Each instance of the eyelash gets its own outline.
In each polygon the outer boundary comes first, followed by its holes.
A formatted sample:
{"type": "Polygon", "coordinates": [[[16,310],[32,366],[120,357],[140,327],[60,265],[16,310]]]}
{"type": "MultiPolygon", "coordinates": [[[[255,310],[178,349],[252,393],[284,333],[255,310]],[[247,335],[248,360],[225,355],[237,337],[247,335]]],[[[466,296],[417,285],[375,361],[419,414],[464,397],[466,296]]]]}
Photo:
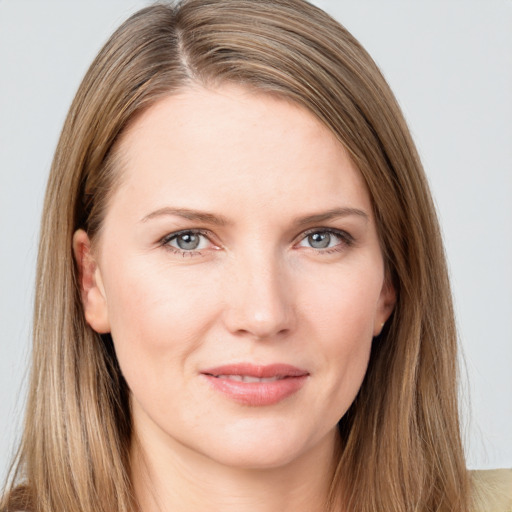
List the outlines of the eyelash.
{"type": "Polygon", "coordinates": [[[208,231],[193,229],[188,229],[175,232],[171,233],[167,235],[160,241],[160,245],[171,252],[180,255],[184,257],[189,256],[198,256],[202,255],[201,250],[184,250],[170,245],[170,242],[176,239],[181,236],[186,235],[192,235],[201,236],[209,240],[210,240],[210,234],[208,231]]]}
{"type": "Polygon", "coordinates": [[[333,235],[338,238],[341,242],[330,248],[320,248],[316,249],[312,247],[308,247],[313,250],[317,253],[325,255],[340,252],[353,245],[355,241],[352,235],[345,231],[332,228],[314,228],[302,233],[300,238],[299,243],[303,241],[312,235],[317,234],[326,234],[333,235]]]}
{"type": "MultiPolygon", "coordinates": [[[[325,255],[340,252],[354,244],[354,238],[346,231],[330,228],[314,228],[302,233],[299,240],[295,245],[299,244],[310,236],[316,234],[325,234],[332,235],[340,239],[341,242],[332,247],[320,248],[308,247],[317,253],[325,255]]],[[[180,249],[169,244],[181,236],[188,235],[202,236],[210,241],[211,234],[208,231],[195,229],[188,229],[171,233],[162,238],[160,242],[161,246],[173,253],[184,257],[189,256],[201,256],[201,250],[194,249],[190,250],[180,249]]]]}

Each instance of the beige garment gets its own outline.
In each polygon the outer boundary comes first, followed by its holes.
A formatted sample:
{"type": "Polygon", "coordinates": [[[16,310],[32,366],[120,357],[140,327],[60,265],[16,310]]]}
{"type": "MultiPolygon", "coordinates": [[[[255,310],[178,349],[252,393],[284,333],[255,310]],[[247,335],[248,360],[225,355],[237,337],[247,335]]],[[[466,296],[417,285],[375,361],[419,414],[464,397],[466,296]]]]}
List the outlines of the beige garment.
{"type": "Polygon", "coordinates": [[[493,470],[476,470],[470,472],[473,483],[475,500],[474,505],[474,512],[512,512],[512,469],[495,469],[493,470]]]}

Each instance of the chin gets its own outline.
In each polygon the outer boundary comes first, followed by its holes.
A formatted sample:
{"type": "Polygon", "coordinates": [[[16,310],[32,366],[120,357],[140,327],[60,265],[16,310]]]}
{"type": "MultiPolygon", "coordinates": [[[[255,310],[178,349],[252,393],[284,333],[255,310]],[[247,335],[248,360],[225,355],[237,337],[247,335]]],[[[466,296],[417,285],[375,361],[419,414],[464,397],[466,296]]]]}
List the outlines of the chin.
{"type": "Polygon", "coordinates": [[[260,428],[248,435],[230,435],[229,437],[215,440],[211,438],[207,445],[209,449],[203,453],[216,462],[229,467],[250,470],[264,470],[281,468],[308,458],[308,453],[321,444],[327,442],[332,453],[335,437],[327,435],[322,439],[317,438],[318,433],[313,436],[303,432],[294,432],[290,424],[286,426],[277,426],[273,429],[260,428]]]}
{"type": "Polygon", "coordinates": [[[238,449],[232,446],[221,455],[219,462],[226,466],[240,469],[255,470],[260,470],[275,469],[287,466],[300,457],[300,451],[283,449],[283,446],[276,450],[267,448],[263,449],[259,446],[252,449],[245,447],[238,449]]]}

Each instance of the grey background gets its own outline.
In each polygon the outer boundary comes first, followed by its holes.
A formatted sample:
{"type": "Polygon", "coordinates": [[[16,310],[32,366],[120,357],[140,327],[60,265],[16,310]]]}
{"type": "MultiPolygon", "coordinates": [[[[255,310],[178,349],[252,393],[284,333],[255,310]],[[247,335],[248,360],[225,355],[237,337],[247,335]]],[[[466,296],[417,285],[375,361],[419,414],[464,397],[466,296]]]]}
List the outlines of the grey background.
{"type": "MultiPolygon", "coordinates": [[[[512,467],[512,75],[512,2],[508,0],[424,0],[420,1],[320,0],[315,2],[339,19],[366,47],[382,69],[401,104],[420,151],[439,210],[449,260],[465,367],[461,389],[463,419],[470,468],[512,467]]],[[[149,3],[141,0],[92,1],[0,0],[0,479],[4,474],[15,443],[20,433],[31,324],[34,272],[39,220],[46,178],[61,126],[77,86],[97,51],[117,25],[135,10],[149,3]]]]}

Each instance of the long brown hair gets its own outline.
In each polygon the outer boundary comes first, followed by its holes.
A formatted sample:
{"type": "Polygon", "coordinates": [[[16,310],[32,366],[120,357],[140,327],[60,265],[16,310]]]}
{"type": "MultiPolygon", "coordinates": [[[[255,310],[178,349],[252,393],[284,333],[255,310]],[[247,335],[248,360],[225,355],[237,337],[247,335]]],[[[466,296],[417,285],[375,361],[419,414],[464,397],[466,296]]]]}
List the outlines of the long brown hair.
{"type": "Polygon", "coordinates": [[[93,239],[100,231],[104,214],[117,179],[116,140],[135,116],[165,96],[194,83],[211,87],[228,81],[295,101],[320,119],[346,148],[366,181],[372,202],[387,269],[397,291],[397,307],[380,336],[374,340],[368,371],[357,398],[339,424],[343,446],[332,485],[331,504],[359,511],[468,511],[468,484],[458,420],[456,334],[444,253],[435,211],[419,158],[396,100],[378,69],[361,45],[341,26],[321,10],[301,0],[188,0],[176,5],[155,5],[137,12],[114,33],[90,67],[73,102],[55,154],[45,200],[38,261],[31,379],[23,439],[0,510],[120,512],[136,509],[130,482],[128,453],[132,431],[127,387],[118,366],[110,336],[94,333],[84,320],[71,241],[75,229],[84,228],[93,239]]]}

